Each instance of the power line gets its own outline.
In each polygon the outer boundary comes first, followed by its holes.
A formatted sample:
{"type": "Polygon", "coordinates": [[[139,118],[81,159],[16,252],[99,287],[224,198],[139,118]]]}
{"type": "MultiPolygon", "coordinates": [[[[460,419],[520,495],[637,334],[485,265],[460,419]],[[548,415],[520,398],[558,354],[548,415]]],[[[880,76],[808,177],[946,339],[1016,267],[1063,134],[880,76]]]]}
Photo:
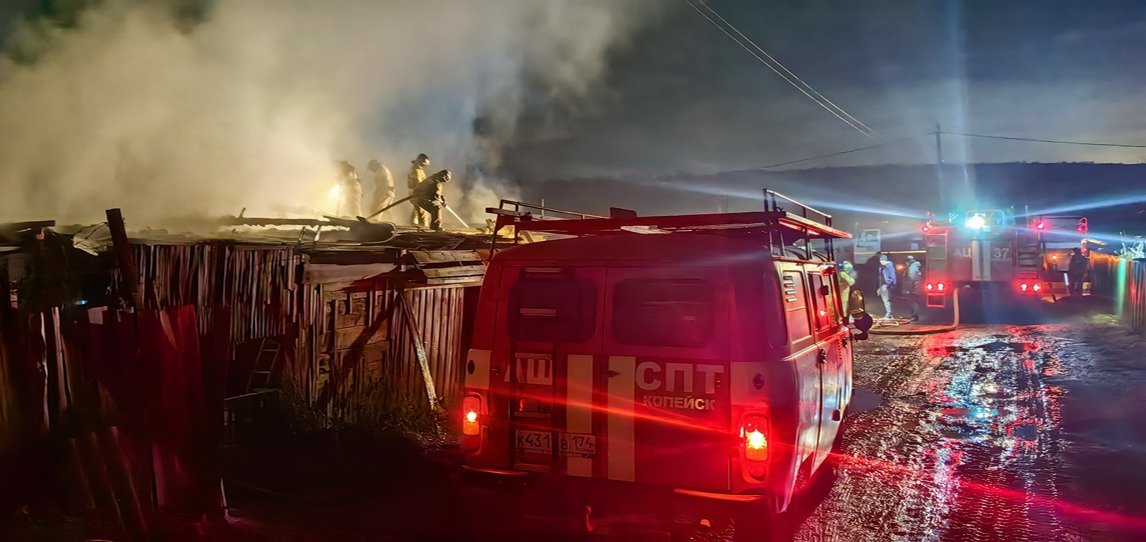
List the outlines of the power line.
{"type": "Polygon", "coordinates": [[[979,138],[995,140],[1022,141],[1037,143],[1080,144],[1080,146],[1097,147],[1113,147],[1129,149],[1146,149],[1146,144],[1112,143],[1104,143],[1089,141],[1072,141],[1050,140],[1034,138],[1016,138],[1006,135],[971,134],[960,132],[949,132],[937,131],[916,135],[911,135],[899,139],[884,141],[864,147],[858,147],[854,149],[842,150],[823,155],[812,156],[758,167],[758,170],[769,170],[773,167],[787,166],[842,155],[847,155],[866,150],[875,149],[893,144],[937,134],[965,136],[963,138],[979,138]]]}
{"type": "Polygon", "coordinates": [[[1057,140],[990,135],[940,131],[938,132],[931,132],[931,134],[940,133],[938,134],[977,138],[1017,141],[1086,146],[1129,148],[1146,148],[1146,145],[1141,145],[1099,142],[1089,142],[1075,141],[1057,140]]]}
{"type": "Polygon", "coordinates": [[[928,133],[890,140],[867,146],[821,155],[795,160],[761,166],[757,169],[767,169],[822,159],[847,154],[863,151],[903,142],[934,134],[928,133]]]}
{"type": "MultiPolygon", "coordinates": [[[[763,57],[731,33],[715,20],[702,10],[691,0],[686,0],[690,7],[715,26],[719,30],[743,48],[769,69],[778,75],[803,94],[843,122],[866,136],[872,137],[872,131],[864,125],[858,121],[854,122],[843,116],[852,117],[840,108],[840,113],[823,102],[828,100],[821,101],[803,88],[790,77],[786,75],[770,63],[763,57]]],[[[728,26],[739,34],[744,35],[734,28],[729,22],[728,26]]],[[[718,16],[711,8],[706,5],[704,6],[718,16]]],[[[820,94],[809,86],[813,93],[820,94]]],[[[756,46],[762,53],[763,50],[756,46]]],[[[772,58],[769,54],[767,58],[772,58]]]]}
{"type": "Polygon", "coordinates": [[[825,103],[829,105],[848,119],[864,129],[870,136],[874,131],[819,92],[786,67],[745,34],[738,29],[730,22],[702,0],[695,0],[702,6],[737,34],[785,73],[793,78],[797,81],[817,97],[825,103]]]}

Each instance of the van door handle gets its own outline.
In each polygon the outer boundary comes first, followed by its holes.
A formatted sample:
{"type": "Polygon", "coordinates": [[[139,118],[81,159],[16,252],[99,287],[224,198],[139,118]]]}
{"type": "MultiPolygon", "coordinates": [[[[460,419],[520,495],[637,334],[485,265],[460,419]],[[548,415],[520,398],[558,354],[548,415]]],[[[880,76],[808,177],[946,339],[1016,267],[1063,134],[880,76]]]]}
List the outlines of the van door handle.
{"type": "Polygon", "coordinates": [[[817,364],[821,365],[825,364],[827,359],[827,354],[825,349],[819,349],[817,356],[817,364]]]}
{"type": "Polygon", "coordinates": [[[621,372],[613,370],[609,370],[606,374],[610,378],[618,376],[622,374],[621,372]]]}

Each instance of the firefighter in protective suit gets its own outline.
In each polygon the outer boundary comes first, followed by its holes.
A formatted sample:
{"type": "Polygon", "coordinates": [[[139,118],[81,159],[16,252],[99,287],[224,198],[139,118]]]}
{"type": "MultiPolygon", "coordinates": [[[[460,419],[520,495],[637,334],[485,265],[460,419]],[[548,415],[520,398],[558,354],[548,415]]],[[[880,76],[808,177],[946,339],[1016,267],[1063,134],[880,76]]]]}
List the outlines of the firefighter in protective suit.
{"type": "Polygon", "coordinates": [[[427,219],[426,213],[417,205],[414,196],[414,192],[417,186],[426,179],[426,173],[425,168],[429,166],[430,160],[426,154],[419,154],[411,163],[411,168],[407,176],[407,182],[410,192],[412,209],[411,218],[412,224],[416,226],[425,226],[427,219]]]}
{"type": "Polygon", "coordinates": [[[376,160],[372,160],[367,164],[367,169],[374,173],[375,186],[371,203],[371,207],[368,211],[377,211],[393,203],[396,195],[394,180],[390,170],[376,160]]]}
{"type": "Polygon", "coordinates": [[[362,185],[356,170],[348,161],[341,161],[337,164],[340,170],[340,184],[342,188],[340,207],[339,211],[344,216],[354,217],[361,214],[361,205],[363,193],[362,185]]]}
{"type": "Polygon", "coordinates": [[[412,200],[419,210],[428,215],[430,230],[441,230],[441,222],[442,212],[446,205],[443,185],[451,180],[451,173],[447,170],[442,170],[420,182],[414,189],[412,200]]]}

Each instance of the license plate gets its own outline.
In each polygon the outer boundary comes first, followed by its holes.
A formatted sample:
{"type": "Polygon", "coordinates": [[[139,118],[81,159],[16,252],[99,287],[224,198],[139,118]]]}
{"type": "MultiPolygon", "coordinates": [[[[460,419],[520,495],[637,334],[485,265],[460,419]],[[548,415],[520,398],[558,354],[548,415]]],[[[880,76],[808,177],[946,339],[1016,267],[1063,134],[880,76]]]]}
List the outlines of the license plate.
{"type": "Polygon", "coordinates": [[[525,430],[516,430],[516,446],[518,450],[526,452],[549,454],[552,452],[552,433],[548,432],[525,430]]]}
{"type": "Polygon", "coordinates": [[[561,455],[577,457],[588,457],[596,455],[596,439],[595,435],[590,434],[568,433],[561,435],[560,451],[561,455]]]}

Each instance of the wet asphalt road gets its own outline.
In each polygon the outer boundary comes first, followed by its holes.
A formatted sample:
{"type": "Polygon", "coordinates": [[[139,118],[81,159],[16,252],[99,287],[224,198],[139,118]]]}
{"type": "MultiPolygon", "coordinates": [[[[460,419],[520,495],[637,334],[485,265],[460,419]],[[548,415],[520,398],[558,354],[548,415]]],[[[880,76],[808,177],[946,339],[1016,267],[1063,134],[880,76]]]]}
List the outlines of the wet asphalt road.
{"type": "Polygon", "coordinates": [[[854,365],[856,397],[833,476],[809,491],[793,516],[796,540],[1146,540],[1146,343],[1113,324],[1094,322],[1028,326],[968,326],[946,334],[906,337],[876,337],[860,346],[854,365]]]}

